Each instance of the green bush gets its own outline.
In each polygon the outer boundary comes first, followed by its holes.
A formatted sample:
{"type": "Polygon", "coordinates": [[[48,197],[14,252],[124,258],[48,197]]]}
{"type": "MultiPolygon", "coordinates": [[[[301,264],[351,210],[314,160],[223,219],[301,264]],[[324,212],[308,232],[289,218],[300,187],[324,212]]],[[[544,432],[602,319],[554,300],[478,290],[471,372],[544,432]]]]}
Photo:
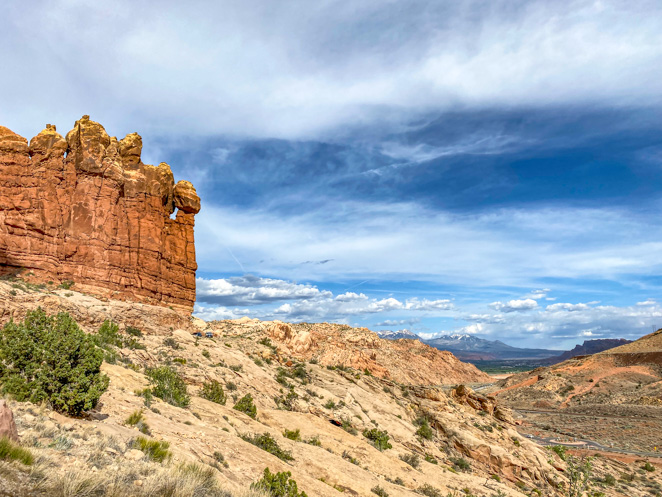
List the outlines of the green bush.
{"type": "Polygon", "coordinates": [[[180,348],[179,344],[178,343],[174,338],[170,337],[169,337],[165,339],[164,338],[163,345],[171,348],[176,350],[180,348]]]}
{"type": "Polygon", "coordinates": [[[453,464],[454,468],[458,470],[465,471],[465,472],[470,471],[471,467],[470,463],[463,458],[459,457],[460,458],[455,458],[451,457],[450,460],[453,464]]]}
{"type": "Polygon", "coordinates": [[[265,491],[272,497],[307,497],[307,495],[304,491],[299,492],[296,481],[290,478],[292,473],[286,472],[271,473],[269,468],[265,468],[263,477],[259,480],[251,485],[251,488],[265,491]]]}
{"type": "Polygon", "coordinates": [[[389,441],[389,436],[387,431],[378,430],[377,428],[373,428],[369,430],[367,429],[363,431],[363,436],[372,442],[372,443],[377,449],[381,451],[393,448],[389,441]]]}
{"type": "Polygon", "coordinates": [[[150,434],[150,430],[145,418],[144,417],[142,408],[139,410],[135,411],[125,420],[125,424],[130,426],[134,426],[142,433],[148,435],[150,434]]]}
{"type": "Polygon", "coordinates": [[[173,457],[169,449],[170,444],[165,441],[151,440],[143,437],[139,437],[133,441],[132,446],[134,448],[140,450],[146,454],[149,459],[158,462],[162,462],[173,457]]]}
{"type": "Polygon", "coordinates": [[[256,419],[257,414],[257,410],[254,404],[252,394],[247,394],[239,400],[233,407],[234,409],[247,414],[250,418],[256,419]]]}
{"type": "Polygon", "coordinates": [[[8,437],[0,437],[0,460],[16,460],[26,465],[32,465],[34,461],[34,457],[30,451],[14,443],[8,437]]]}
{"type": "Polygon", "coordinates": [[[647,461],[642,468],[643,469],[648,472],[652,472],[655,471],[655,467],[647,461]]]}
{"type": "Polygon", "coordinates": [[[418,426],[416,433],[416,435],[424,439],[428,440],[432,440],[434,437],[434,432],[430,426],[427,417],[421,416],[414,421],[414,424],[418,426]]]}
{"type": "Polygon", "coordinates": [[[190,397],[187,392],[187,388],[182,377],[173,369],[167,366],[163,366],[156,368],[148,368],[145,373],[152,383],[152,394],[157,397],[172,405],[180,407],[188,407],[190,401],[190,397]]]}
{"type": "Polygon", "coordinates": [[[278,396],[274,398],[274,400],[278,408],[286,410],[291,411],[295,410],[296,402],[299,396],[294,390],[294,386],[290,386],[289,393],[285,396],[278,396]]]}
{"type": "Polygon", "coordinates": [[[421,487],[420,487],[415,491],[418,493],[426,496],[427,497],[442,497],[442,494],[440,490],[426,483],[421,487]]]}
{"type": "Polygon", "coordinates": [[[64,312],[50,317],[40,308],[28,313],[23,323],[16,324],[13,321],[5,325],[0,336],[0,391],[5,394],[9,394],[19,401],[29,401],[35,403],[46,401],[57,411],[71,415],[78,415],[95,407],[100,397],[107,388],[109,381],[108,377],[99,372],[104,352],[95,347],[92,337],[81,330],[70,315],[64,312]]]}
{"type": "Polygon", "coordinates": [[[320,441],[319,436],[314,436],[305,441],[305,443],[315,446],[319,447],[321,446],[321,442],[320,441]]]}
{"type": "Polygon", "coordinates": [[[132,326],[127,326],[129,327],[126,327],[125,331],[128,335],[136,337],[142,337],[143,335],[141,330],[137,328],[132,326]]]}
{"type": "Polygon", "coordinates": [[[108,348],[109,346],[122,347],[123,343],[122,338],[119,333],[119,328],[117,324],[111,321],[105,320],[97,332],[93,337],[97,345],[103,348],[108,348]]]}
{"type": "Polygon", "coordinates": [[[371,489],[371,492],[376,494],[377,496],[382,497],[388,497],[389,495],[386,491],[386,490],[379,486],[376,486],[371,489]]]}
{"type": "Polygon", "coordinates": [[[293,430],[289,430],[285,429],[283,433],[284,437],[294,441],[302,441],[300,431],[299,429],[293,430]]]}
{"type": "Polygon", "coordinates": [[[227,398],[223,388],[221,384],[216,380],[212,380],[209,382],[204,383],[200,392],[200,396],[210,401],[218,404],[225,405],[227,398]]]}
{"type": "Polygon", "coordinates": [[[566,446],[556,445],[549,448],[551,450],[557,454],[561,460],[566,461],[566,446]]]}
{"type": "Polygon", "coordinates": [[[351,422],[349,418],[343,417],[341,419],[341,428],[347,432],[353,435],[357,435],[358,431],[354,427],[351,422]]]}
{"type": "Polygon", "coordinates": [[[280,448],[274,438],[267,432],[260,435],[256,434],[251,435],[242,435],[241,438],[246,441],[277,457],[282,460],[287,461],[293,460],[291,453],[280,448]]]}
{"type": "Polygon", "coordinates": [[[405,455],[400,455],[400,459],[407,464],[416,469],[418,469],[420,465],[420,459],[418,455],[416,454],[403,454],[405,455]]]}

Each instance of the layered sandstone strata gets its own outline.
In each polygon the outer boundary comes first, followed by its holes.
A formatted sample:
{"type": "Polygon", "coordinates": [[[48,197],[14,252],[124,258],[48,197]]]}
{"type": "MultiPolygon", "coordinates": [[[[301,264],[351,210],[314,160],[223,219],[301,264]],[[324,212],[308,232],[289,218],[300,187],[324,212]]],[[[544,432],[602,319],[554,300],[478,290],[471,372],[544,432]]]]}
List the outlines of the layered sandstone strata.
{"type": "Polygon", "coordinates": [[[0,125],[0,271],[6,274],[20,270],[22,275],[55,282],[74,281],[77,289],[111,297],[175,306],[191,310],[195,299],[195,280],[194,215],[200,210],[200,200],[190,182],[175,182],[170,167],[164,162],[155,167],[141,162],[142,139],[135,132],[120,140],[109,136],[101,125],[83,116],[64,139],[51,125],[29,141],[0,125]]]}

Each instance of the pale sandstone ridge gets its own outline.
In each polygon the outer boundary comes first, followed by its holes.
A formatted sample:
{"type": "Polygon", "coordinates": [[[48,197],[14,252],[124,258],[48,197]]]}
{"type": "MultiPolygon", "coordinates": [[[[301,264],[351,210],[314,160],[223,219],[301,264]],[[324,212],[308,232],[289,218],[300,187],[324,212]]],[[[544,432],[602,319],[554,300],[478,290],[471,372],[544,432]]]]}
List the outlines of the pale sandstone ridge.
{"type": "Polygon", "coordinates": [[[141,162],[142,138],[134,132],[121,140],[109,136],[101,125],[83,116],[64,139],[51,124],[29,141],[0,125],[0,273],[13,273],[22,268],[22,276],[41,281],[73,281],[79,289],[114,298],[174,306],[191,311],[195,300],[195,279],[194,216],[200,209],[200,200],[192,184],[186,181],[175,182],[169,166],[164,162],[155,167],[141,162]]]}
{"type": "MultiPolygon", "coordinates": [[[[375,376],[405,384],[413,385],[420,384],[433,385],[490,382],[491,378],[471,364],[461,362],[450,352],[438,350],[416,340],[405,339],[395,340],[382,339],[375,333],[365,328],[352,328],[348,326],[326,323],[305,323],[289,324],[276,321],[272,323],[249,322],[236,323],[248,328],[255,327],[266,327],[266,333],[283,353],[301,360],[314,360],[325,366],[345,366],[364,371],[368,371],[375,376]]],[[[209,328],[213,330],[218,326],[223,326],[222,322],[211,322],[209,328]]]]}

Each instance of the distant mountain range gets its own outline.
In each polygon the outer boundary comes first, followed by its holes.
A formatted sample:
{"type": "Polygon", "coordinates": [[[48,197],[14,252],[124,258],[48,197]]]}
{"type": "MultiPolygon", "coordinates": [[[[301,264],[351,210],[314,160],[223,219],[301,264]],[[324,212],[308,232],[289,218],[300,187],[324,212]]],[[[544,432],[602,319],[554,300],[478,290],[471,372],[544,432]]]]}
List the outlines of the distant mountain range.
{"type": "Polygon", "coordinates": [[[437,349],[449,351],[461,360],[469,362],[480,361],[511,361],[515,360],[534,361],[544,364],[552,364],[563,361],[571,357],[596,353],[628,343],[630,341],[623,339],[604,339],[586,340],[582,345],[578,345],[570,351],[563,352],[558,350],[522,348],[514,347],[497,340],[482,339],[468,334],[459,334],[447,335],[428,340],[424,340],[417,335],[407,330],[377,332],[380,337],[394,340],[403,338],[419,340],[437,349]]]}

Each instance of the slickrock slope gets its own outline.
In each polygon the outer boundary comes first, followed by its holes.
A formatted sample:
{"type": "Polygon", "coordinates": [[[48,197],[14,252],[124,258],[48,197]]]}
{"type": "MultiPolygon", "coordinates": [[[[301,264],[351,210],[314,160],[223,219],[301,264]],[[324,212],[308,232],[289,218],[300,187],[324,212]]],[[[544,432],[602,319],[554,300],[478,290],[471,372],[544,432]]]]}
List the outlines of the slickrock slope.
{"type": "Polygon", "coordinates": [[[135,132],[120,140],[109,136],[101,125],[83,116],[64,139],[51,124],[29,141],[0,125],[0,272],[7,274],[21,273],[22,277],[34,281],[74,282],[79,287],[90,293],[163,305],[173,305],[191,311],[195,298],[195,280],[194,215],[200,210],[200,201],[192,185],[185,181],[175,182],[169,166],[163,162],[157,167],[141,163],[142,139],[135,132]]]}
{"type": "MultiPolygon", "coordinates": [[[[369,497],[378,486],[391,497],[403,497],[426,491],[425,495],[470,494],[478,497],[496,495],[515,497],[536,488],[543,495],[560,495],[557,485],[564,481],[564,464],[529,440],[518,435],[509,413],[496,400],[461,386],[446,392],[442,387],[420,383],[401,364],[376,361],[356,362],[360,368],[325,366],[311,355],[307,362],[300,361],[292,351],[296,340],[279,339],[279,329],[288,335],[286,323],[262,323],[248,319],[207,323],[162,307],[99,299],[68,290],[27,287],[19,282],[0,282],[0,321],[22,317],[27,310],[42,306],[50,313],[65,309],[92,333],[111,315],[124,331],[128,325],[142,329],[142,336],[133,336],[132,346],[116,349],[116,363],[102,365],[111,382],[91,419],[70,419],[29,403],[12,403],[22,443],[41,458],[49,480],[89,477],[103,486],[122,480],[138,491],[175,472],[180,462],[192,462],[214,468],[214,476],[233,496],[261,477],[263,470],[288,471],[310,497],[336,497],[340,491],[349,496],[369,497]],[[192,396],[189,408],[176,407],[154,398],[149,406],[137,392],[149,385],[144,369],[166,365],[175,369],[184,379],[192,396]],[[168,441],[174,458],[170,464],[149,462],[129,444],[140,432],[125,423],[130,414],[142,409],[153,439],[168,441]],[[244,435],[269,433],[281,449],[292,452],[293,461],[284,461],[242,439],[244,435]],[[229,399],[223,406],[201,398],[201,386],[212,379],[221,382],[229,399]],[[387,431],[393,448],[379,452],[362,433],[373,428],[387,431]],[[235,401],[250,393],[258,410],[255,420],[233,408],[235,401]],[[431,430],[418,437],[416,419],[427,418],[431,430]],[[300,440],[284,437],[285,430],[299,430],[300,440]],[[196,330],[215,333],[213,338],[191,336],[196,330]],[[219,463],[221,454],[227,466],[219,463]],[[404,382],[394,381],[401,374],[404,382]]],[[[373,336],[364,330],[344,330],[331,325],[330,338],[322,339],[322,330],[309,333],[319,344],[306,350],[330,361],[352,357],[332,350],[359,350],[373,336]],[[344,335],[364,337],[352,344],[341,342],[344,335]]],[[[293,338],[307,329],[291,326],[293,338]]],[[[385,357],[397,359],[398,349],[391,349],[385,357]]],[[[8,477],[5,470],[0,475],[0,489],[8,477]]],[[[30,483],[11,480],[16,488],[30,483]]],[[[413,346],[405,342],[395,346],[405,348],[413,346]]]]}
{"type": "Polygon", "coordinates": [[[382,339],[375,333],[365,328],[354,328],[344,325],[324,323],[307,323],[289,324],[277,322],[261,324],[257,321],[245,320],[210,322],[209,329],[224,329],[228,327],[249,329],[266,327],[265,331],[282,352],[298,360],[308,361],[312,359],[325,366],[344,366],[363,371],[367,371],[376,376],[405,384],[446,385],[453,384],[490,382],[491,378],[471,364],[461,362],[450,352],[440,351],[417,340],[406,339],[394,340],[382,339]]]}

